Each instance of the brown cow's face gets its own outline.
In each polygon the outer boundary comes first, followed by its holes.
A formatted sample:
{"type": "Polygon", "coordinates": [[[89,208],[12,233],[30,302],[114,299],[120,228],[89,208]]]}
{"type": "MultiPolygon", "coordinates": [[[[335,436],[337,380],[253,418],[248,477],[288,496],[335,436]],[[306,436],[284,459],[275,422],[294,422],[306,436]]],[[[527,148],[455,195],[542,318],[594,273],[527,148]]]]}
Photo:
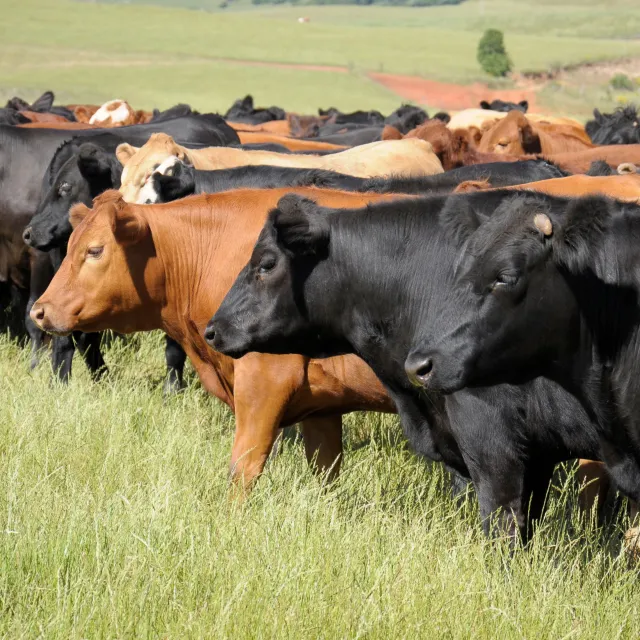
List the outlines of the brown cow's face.
{"type": "Polygon", "coordinates": [[[512,111],[485,132],[477,149],[482,152],[510,155],[522,155],[540,152],[540,139],[525,116],[520,111],[512,111]]]}
{"type": "Polygon", "coordinates": [[[163,286],[156,277],[159,273],[153,244],[147,222],[134,208],[126,205],[116,191],[108,191],[95,201],[93,211],[82,205],[76,205],[71,212],[72,225],[75,229],[69,241],[67,256],[46,291],[35,304],[31,312],[32,320],[44,330],[52,333],[65,334],[75,330],[92,331],[111,329],[124,333],[145,329],[156,311],[156,295],[163,286]]]}
{"type": "Polygon", "coordinates": [[[143,147],[136,148],[126,143],[119,145],[116,151],[116,156],[124,167],[121,180],[120,192],[126,202],[145,204],[145,200],[141,192],[157,168],[172,155],[182,160],[187,156],[184,149],[175,143],[171,137],[165,134],[154,134],[143,147]]]}

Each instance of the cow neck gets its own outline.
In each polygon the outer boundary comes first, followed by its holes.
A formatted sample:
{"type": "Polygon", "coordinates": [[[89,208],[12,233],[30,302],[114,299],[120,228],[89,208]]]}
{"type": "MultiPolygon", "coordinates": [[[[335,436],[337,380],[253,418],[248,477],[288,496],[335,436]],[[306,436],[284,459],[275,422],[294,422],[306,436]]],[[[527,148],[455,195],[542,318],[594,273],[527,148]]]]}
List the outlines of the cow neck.
{"type": "MultiPolygon", "coordinates": [[[[424,210],[426,204],[417,200],[412,202],[405,201],[400,208],[397,202],[379,203],[359,212],[334,212],[331,216],[330,258],[317,274],[313,273],[314,289],[323,294],[314,296],[310,303],[320,307],[318,316],[339,335],[346,335],[358,353],[377,339],[398,339],[400,326],[405,339],[414,329],[412,324],[417,312],[414,302],[417,298],[427,299],[435,278],[428,278],[428,266],[415,261],[425,250],[434,251],[433,261],[437,263],[439,252],[444,250],[437,229],[437,217],[424,210]],[[334,282],[335,286],[323,288],[323,282],[334,282]],[[356,328],[356,334],[352,336],[352,328],[356,328]]],[[[443,202],[443,198],[430,198],[436,210],[443,202]]]]}
{"type": "Polygon", "coordinates": [[[206,343],[203,336],[205,327],[218,308],[234,280],[250,256],[265,216],[251,215],[251,207],[238,206],[238,198],[228,192],[219,194],[189,198],[176,203],[155,206],[153,214],[148,217],[158,256],[163,266],[166,290],[162,318],[164,330],[181,344],[191,359],[204,385],[208,390],[233,408],[233,360],[213,350],[206,343]]]}
{"type": "MultiPolygon", "coordinates": [[[[637,402],[636,398],[640,397],[640,381],[634,373],[640,353],[640,283],[637,275],[640,271],[640,264],[635,249],[635,239],[640,233],[640,218],[624,213],[616,215],[603,244],[596,252],[591,268],[578,275],[566,274],[567,279],[574,292],[582,316],[584,337],[582,343],[584,353],[593,350],[594,358],[601,370],[601,377],[598,387],[611,407],[611,399],[618,411],[632,419],[637,419],[630,410],[637,402]]],[[[595,385],[592,379],[587,379],[587,386],[592,389],[595,385]]]]}

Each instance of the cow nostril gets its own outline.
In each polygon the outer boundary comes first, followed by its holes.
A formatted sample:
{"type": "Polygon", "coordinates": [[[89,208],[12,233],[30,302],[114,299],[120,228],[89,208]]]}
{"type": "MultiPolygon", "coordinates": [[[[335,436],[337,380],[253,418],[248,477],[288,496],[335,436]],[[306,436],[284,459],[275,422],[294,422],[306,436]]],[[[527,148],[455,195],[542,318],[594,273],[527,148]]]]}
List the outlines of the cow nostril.
{"type": "Polygon", "coordinates": [[[416,370],[416,376],[420,378],[424,378],[428,376],[432,372],[433,368],[433,361],[429,358],[422,363],[416,370]]]}
{"type": "Polygon", "coordinates": [[[44,320],[45,314],[45,310],[43,306],[42,306],[35,308],[32,312],[32,314],[35,320],[40,321],[44,320]]]}
{"type": "Polygon", "coordinates": [[[31,227],[27,227],[23,232],[22,236],[25,243],[29,244],[31,237],[32,228],[31,227]]]}
{"type": "Polygon", "coordinates": [[[205,330],[204,335],[206,341],[210,343],[214,341],[216,333],[214,327],[210,325],[208,325],[205,330]]]}

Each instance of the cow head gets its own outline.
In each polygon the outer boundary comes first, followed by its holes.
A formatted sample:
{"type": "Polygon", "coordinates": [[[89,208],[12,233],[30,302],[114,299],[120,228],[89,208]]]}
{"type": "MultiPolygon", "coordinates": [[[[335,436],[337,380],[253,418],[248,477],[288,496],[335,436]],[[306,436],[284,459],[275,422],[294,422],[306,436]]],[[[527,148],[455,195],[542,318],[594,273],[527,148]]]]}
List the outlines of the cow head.
{"type": "Polygon", "coordinates": [[[165,160],[172,156],[182,160],[188,157],[186,149],[177,144],[171,136],[163,133],[157,133],[152,135],[142,147],[136,148],[127,143],[120,144],[116,151],[116,156],[124,168],[122,173],[120,190],[126,202],[144,204],[146,199],[141,196],[141,191],[150,179],[152,175],[165,160]]]}
{"type": "Polygon", "coordinates": [[[26,244],[37,249],[46,251],[65,243],[72,231],[69,215],[69,211],[74,204],[82,203],[88,206],[96,196],[109,189],[116,188],[120,185],[121,166],[113,153],[107,151],[93,143],[84,143],[79,145],[71,145],[69,149],[70,155],[57,171],[55,166],[51,167],[52,173],[49,189],[43,195],[34,216],[23,233],[23,238],[26,244]]]}
{"type": "Polygon", "coordinates": [[[439,335],[416,340],[405,364],[407,375],[415,384],[448,393],[466,386],[486,386],[503,382],[516,383],[544,374],[553,374],[569,363],[579,344],[581,332],[581,319],[577,298],[567,275],[585,272],[594,251],[603,240],[611,205],[606,199],[599,197],[565,200],[545,196],[517,195],[505,199],[489,219],[483,220],[461,199],[461,206],[446,206],[441,216],[451,236],[464,250],[454,297],[455,309],[444,310],[445,328],[439,335]]]}
{"type": "Polygon", "coordinates": [[[205,333],[206,340],[213,348],[235,358],[254,350],[272,353],[300,353],[312,355],[313,350],[314,332],[305,315],[303,289],[306,278],[316,265],[327,256],[331,231],[325,217],[314,202],[294,195],[282,197],[276,209],[271,212],[260,235],[248,264],[244,267],[216,313],[207,326],[205,333]]]}
{"type": "Polygon", "coordinates": [[[110,328],[123,333],[157,327],[164,288],[163,273],[157,260],[148,222],[138,207],[127,205],[117,191],[110,190],[95,199],[93,210],[82,204],[74,205],[69,216],[74,230],[69,241],[67,256],[46,291],[34,305],[30,317],[42,330],[63,335],[76,330],[98,331],[110,328]]]}
{"type": "Polygon", "coordinates": [[[136,113],[126,101],[119,99],[105,102],[89,119],[89,124],[105,127],[111,127],[129,125],[136,123],[136,113]]]}
{"type": "Polygon", "coordinates": [[[541,145],[539,136],[522,112],[513,110],[484,133],[478,147],[480,152],[510,155],[518,155],[541,153],[541,145]]]}

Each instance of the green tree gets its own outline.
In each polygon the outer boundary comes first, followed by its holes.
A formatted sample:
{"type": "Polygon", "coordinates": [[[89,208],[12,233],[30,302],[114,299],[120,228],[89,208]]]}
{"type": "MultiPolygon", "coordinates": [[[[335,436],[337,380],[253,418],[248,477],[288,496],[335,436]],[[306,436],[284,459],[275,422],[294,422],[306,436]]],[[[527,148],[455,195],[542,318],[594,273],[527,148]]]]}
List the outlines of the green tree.
{"type": "Polygon", "coordinates": [[[505,48],[503,33],[495,29],[487,29],[479,42],[477,56],[477,60],[484,71],[490,75],[497,77],[505,76],[511,69],[512,65],[505,48]]]}

